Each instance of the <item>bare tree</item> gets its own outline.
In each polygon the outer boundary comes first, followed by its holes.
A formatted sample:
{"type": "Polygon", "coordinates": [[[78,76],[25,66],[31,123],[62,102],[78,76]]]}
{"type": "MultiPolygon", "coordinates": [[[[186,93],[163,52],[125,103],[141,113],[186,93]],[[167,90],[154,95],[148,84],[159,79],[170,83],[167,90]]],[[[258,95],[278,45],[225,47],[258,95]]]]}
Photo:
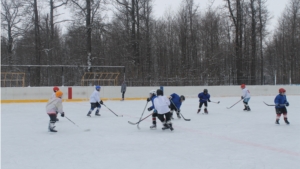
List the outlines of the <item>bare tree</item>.
{"type": "MultiPolygon", "coordinates": [[[[22,25],[23,17],[23,12],[24,2],[16,0],[2,0],[1,3],[2,7],[1,16],[1,25],[2,29],[6,31],[6,35],[0,37],[3,38],[7,41],[7,54],[8,62],[6,62],[10,65],[14,63],[13,58],[14,44],[16,39],[22,35],[24,30],[28,29],[25,25],[22,25]]],[[[2,55],[3,58],[6,55],[2,55]]]]}

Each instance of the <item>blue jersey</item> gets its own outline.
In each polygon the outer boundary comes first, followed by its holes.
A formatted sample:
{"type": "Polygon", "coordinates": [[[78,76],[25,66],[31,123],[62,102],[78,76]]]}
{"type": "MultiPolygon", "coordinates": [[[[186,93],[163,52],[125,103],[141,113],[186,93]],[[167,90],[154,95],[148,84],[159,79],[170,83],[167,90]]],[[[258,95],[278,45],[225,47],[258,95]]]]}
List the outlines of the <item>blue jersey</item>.
{"type": "Polygon", "coordinates": [[[175,93],[174,93],[170,95],[172,97],[171,102],[172,100],[171,104],[173,101],[173,103],[178,110],[180,109],[182,103],[181,100],[180,96],[175,93]]]}
{"type": "Polygon", "coordinates": [[[210,100],[210,96],[207,92],[207,94],[203,94],[205,93],[203,92],[198,94],[199,102],[206,102],[210,100]]]}
{"type": "Polygon", "coordinates": [[[155,109],[153,101],[154,101],[154,100],[157,96],[156,95],[152,95],[152,97],[150,99],[152,103],[152,106],[148,108],[152,109],[155,109]]]}
{"type": "Polygon", "coordinates": [[[283,106],[283,104],[286,105],[284,104],[288,103],[285,95],[278,94],[274,100],[274,103],[279,105],[275,107],[278,108],[283,108],[286,106],[283,106]]]}

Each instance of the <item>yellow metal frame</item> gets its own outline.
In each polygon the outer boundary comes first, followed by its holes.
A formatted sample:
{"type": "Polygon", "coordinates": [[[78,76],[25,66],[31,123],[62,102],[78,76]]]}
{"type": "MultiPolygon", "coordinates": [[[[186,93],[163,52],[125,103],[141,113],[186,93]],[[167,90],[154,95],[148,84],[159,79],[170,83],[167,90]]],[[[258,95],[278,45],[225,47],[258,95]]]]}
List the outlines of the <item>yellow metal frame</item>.
{"type": "Polygon", "coordinates": [[[81,86],[89,86],[84,84],[91,82],[93,82],[95,86],[95,83],[97,83],[97,85],[106,85],[106,81],[108,86],[109,85],[110,85],[112,81],[114,86],[116,86],[118,83],[118,77],[120,73],[119,72],[115,73],[117,72],[85,72],[83,76],[82,77],[81,82],[81,86]]]}
{"type": "Polygon", "coordinates": [[[12,87],[12,82],[16,82],[16,86],[13,87],[24,87],[25,85],[25,73],[23,72],[1,72],[1,87],[12,87]],[[10,85],[6,85],[7,83],[8,81],[10,85]],[[21,82],[21,84],[20,86],[18,82],[21,82]]]}

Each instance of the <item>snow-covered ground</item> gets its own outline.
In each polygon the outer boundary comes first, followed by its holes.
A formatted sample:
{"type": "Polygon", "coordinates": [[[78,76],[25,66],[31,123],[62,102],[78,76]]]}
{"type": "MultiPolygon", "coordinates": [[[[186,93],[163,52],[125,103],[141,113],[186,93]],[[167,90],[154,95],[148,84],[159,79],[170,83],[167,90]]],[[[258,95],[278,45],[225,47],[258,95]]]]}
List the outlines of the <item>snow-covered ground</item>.
{"type": "MultiPolygon", "coordinates": [[[[139,131],[135,125],[128,124],[128,121],[137,122],[145,106],[146,101],[106,101],[105,104],[116,113],[124,115],[124,117],[117,117],[104,106],[100,112],[102,117],[87,117],[86,115],[90,107],[89,102],[72,103],[68,102],[63,103],[66,116],[77,124],[80,129],[65,118],[59,117],[60,121],[56,125],[57,133],[51,133],[47,130],[49,118],[45,112],[45,103],[15,104],[2,104],[1,118],[1,141],[2,151],[1,160],[3,169],[185,169],[285,169],[300,169],[300,111],[299,96],[287,96],[290,105],[288,109],[288,117],[291,125],[286,125],[281,117],[281,125],[275,125],[275,114],[274,107],[267,107],[262,101],[272,104],[275,96],[260,97],[256,96],[251,98],[250,102],[251,112],[244,112],[242,101],[232,108],[227,109],[241,98],[237,97],[229,97],[211,98],[212,101],[220,101],[221,104],[209,103],[209,115],[197,114],[198,104],[198,98],[187,98],[183,104],[181,110],[185,118],[192,119],[188,121],[173,119],[174,131],[162,131],[160,121],[157,130],[150,130],[151,118],[141,122],[139,131]],[[91,129],[87,133],[85,129],[91,129]]],[[[144,116],[150,114],[146,109],[144,116]]]]}

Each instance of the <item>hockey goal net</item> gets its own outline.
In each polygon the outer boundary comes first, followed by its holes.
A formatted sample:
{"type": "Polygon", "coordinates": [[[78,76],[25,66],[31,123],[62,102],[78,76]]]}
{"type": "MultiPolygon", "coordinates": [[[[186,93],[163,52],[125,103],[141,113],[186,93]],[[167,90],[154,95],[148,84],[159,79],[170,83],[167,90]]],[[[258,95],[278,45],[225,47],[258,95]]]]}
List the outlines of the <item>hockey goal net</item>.
{"type": "Polygon", "coordinates": [[[95,85],[110,86],[114,86],[118,85],[118,77],[120,73],[118,72],[85,72],[83,76],[82,77],[81,82],[81,86],[90,86],[95,85]]]}
{"type": "Polygon", "coordinates": [[[21,72],[15,73],[17,72],[1,72],[1,87],[24,87],[25,83],[25,73],[21,72]]]}

